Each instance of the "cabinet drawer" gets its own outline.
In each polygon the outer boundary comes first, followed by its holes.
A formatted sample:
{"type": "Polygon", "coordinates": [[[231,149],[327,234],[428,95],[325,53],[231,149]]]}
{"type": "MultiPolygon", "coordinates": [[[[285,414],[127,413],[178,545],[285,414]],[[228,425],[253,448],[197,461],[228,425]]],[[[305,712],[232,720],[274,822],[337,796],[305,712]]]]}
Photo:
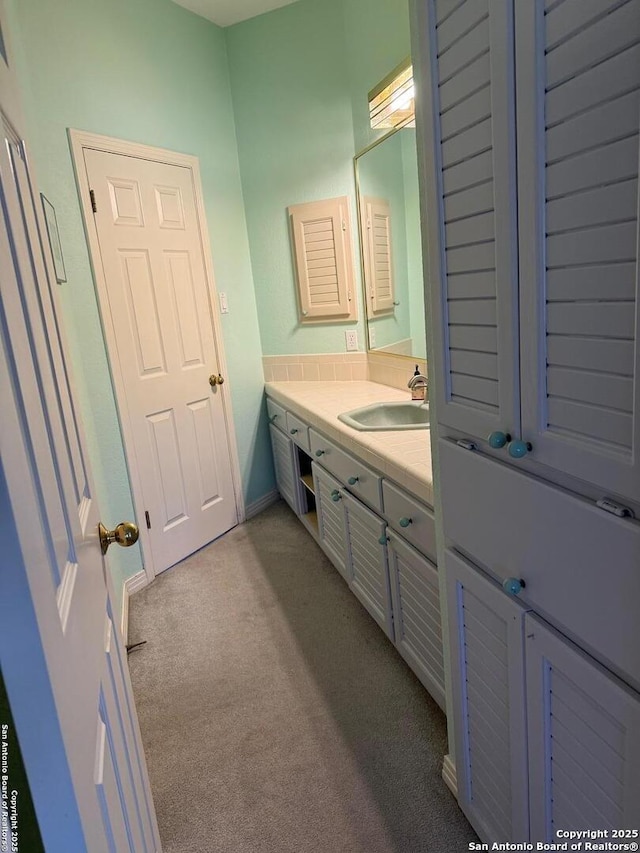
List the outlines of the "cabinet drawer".
{"type": "Polygon", "coordinates": [[[284,408],[270,398],[267,397],[267,410],[270,423],[282,430],[284,433],[286,430],[286,412],[284,408]]]}
{"type": "Polygon", "coordinates": [[[321,465],[333,473],[349,491],[358,496],[370,506],[378,511],[382,511],[381,476],[371,470],[363,463],[352,456],[312,429],[310,429],[311,452],[321,465]]]}
{"type": "Polygon", "coordinates": [[[437,562],[436,554],[435,523],[432,511],[401,489],[384,479],[382,485],[384,513],[391,527],[399,533],[433,561],[437,562]],[[406,527],[401,522],[409,522],[406,527]]]}
{"type": "Polygon", "coordinates": [[[308,452],[310,451],[309,436],[309,426],[290,412],[286,412],[286,425],[287,431],[291,436],[295,443],[308,452]]]}
{"type": "Polygon", "coordinates": [[[601,510],[593,503],[476,452],[469,452],[445,440],[440,440],[441,467],[446,473],[441,482],[445,536],[502,581],[509,576],[524,579],[526,584],[519,598],[605,662],[630,677],[635,685],[640,685],[640,645],[637,641],[640,606],[640,524],[634,520],[616,517],[601,510]]]}

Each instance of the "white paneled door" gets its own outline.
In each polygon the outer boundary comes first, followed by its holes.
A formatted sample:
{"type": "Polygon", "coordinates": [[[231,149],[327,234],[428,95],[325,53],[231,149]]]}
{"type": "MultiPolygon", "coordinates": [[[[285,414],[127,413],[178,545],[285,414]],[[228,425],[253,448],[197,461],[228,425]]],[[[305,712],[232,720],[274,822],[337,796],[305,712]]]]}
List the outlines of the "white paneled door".
{"type": "MultiPolygon", "coordinates": [[[[110,586],[98,535],[99,514],[83,439],[82,427],[72,391],[57,303],[58,294],[50,256],[40,228],[40,200],[34,190],[24,143],[16,129],[23,123],[14,98],[16,89],[6,55],[0,49],[0,271],[0,526],[2,546],[0,569],[0,658],[45,850],[102,853],[150,853],[161,849],[122,640],[113,614],[110,586]]],[[[19,835],[7,849],[24,849],[19,835]]]]}
{"type": "Polygon", "coordinates": [[[215,333],[194,188],[194,174],[190,168],[84,147],[84,164],[90,188],[100,257],[105,286],[101,308],[113,333],[109,354],[120,380],[117,394],[129,464],[139,481],[146,522],[155,573],[166,569],[237,524],[238,518],[224,400],[225,389],[215,333]]]}

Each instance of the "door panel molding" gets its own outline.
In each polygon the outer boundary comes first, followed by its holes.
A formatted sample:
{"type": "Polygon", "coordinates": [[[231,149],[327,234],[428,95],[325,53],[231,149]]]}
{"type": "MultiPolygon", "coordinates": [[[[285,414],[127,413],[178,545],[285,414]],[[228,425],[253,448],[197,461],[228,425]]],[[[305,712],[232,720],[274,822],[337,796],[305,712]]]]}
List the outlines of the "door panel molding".
{"type": "MultiPolygon", "coordinates": [[[[218,304],[210,243],[200,176],[199,161],[197,157],[156,147],[70,128],[68,132],[76,180],[104,335],[107,348],[131,485],[133,502],[137,518],[143,519],[146,510],[142,488],[142,480],[137,459],[134,451],[133,434],[126,404],[124,376],[118,355],[115,331],[110,311],[106,279],[102,263],[97,227],[93,215],[89,179],[85,165],[84,151],[89,149],[112,154],[118,154],[188,169],[191,173],[208,295],[209,310],[214,333],[214,344],[219,371],[228,376],[218,304]]],[[[228,440],[237,519],[239,524],[245,520],[245,510],[229,383],[217,387],[221,396],[228,440]]],[[[149,583],[156,574],[149,534],[145,526],[140,524],[140,540],[145,572],[149,583]]]]}

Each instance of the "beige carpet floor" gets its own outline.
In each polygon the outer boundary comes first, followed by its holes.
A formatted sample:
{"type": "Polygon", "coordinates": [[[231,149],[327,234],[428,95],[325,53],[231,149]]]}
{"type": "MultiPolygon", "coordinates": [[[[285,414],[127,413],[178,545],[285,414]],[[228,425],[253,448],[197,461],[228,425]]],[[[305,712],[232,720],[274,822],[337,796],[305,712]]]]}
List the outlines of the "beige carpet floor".
{"type": "Polygon", "coordinates": [[[165,853],[462,853],[476,837],[440,777],[446,747],[445,717],[288,508],[281,502],[168,571],[130,601],[130,643],[145,639],[148,643],[129,657],[133,684],[165,853]]]}

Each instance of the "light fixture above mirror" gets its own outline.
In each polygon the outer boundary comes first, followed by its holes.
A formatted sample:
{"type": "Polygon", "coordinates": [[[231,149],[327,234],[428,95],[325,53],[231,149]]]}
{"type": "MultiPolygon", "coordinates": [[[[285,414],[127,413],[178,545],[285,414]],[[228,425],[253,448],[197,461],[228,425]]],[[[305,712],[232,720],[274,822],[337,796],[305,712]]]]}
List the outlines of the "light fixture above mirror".
{"type": "Polygon", "coordinates": [[[376,129],[392,129],[401,127],[415,127],[415,93],[411,58],[408,57],[370,91],[368,97],[371,128],[376,129]]]}

